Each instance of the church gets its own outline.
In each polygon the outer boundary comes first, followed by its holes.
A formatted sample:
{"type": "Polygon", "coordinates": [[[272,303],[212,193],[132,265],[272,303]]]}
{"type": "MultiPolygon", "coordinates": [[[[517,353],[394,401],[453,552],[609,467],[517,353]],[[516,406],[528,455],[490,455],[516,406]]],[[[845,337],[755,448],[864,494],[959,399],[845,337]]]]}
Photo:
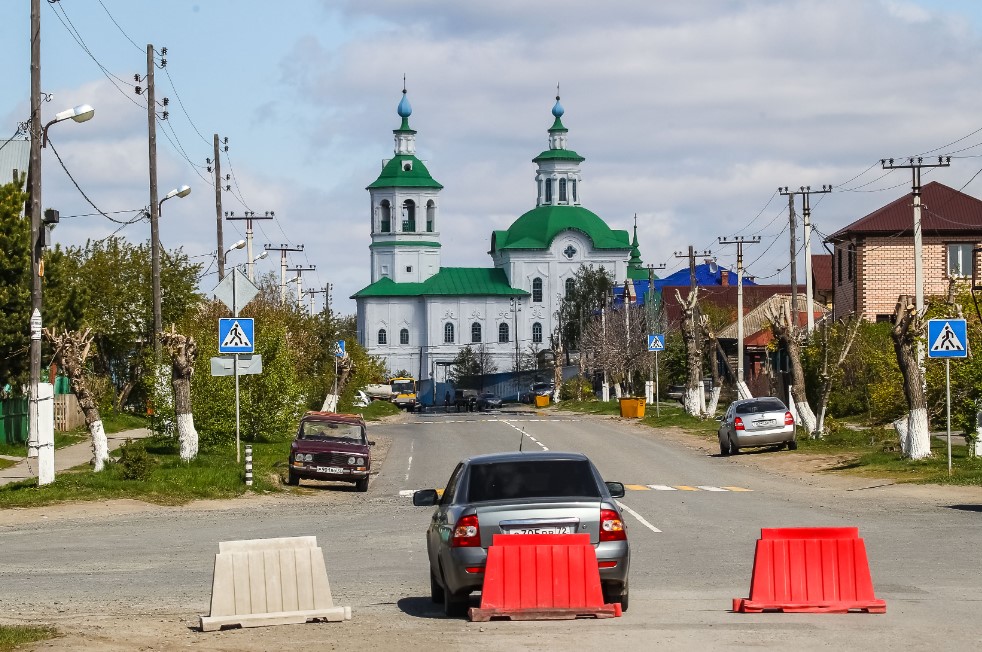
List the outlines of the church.
{"type": "Polygon", "coordinates": [[[379,177],[367,187],[371,201],[371,283],[350,298],[356,299],[358,338],[369,354],[383,358],[391,374],[406,369],[422,382],[421,392],[425,397],[433,391],[433,382],[444,382],[447,366],[464,346],[485,347],[500,372],[513,371],[518,354],[548,348],[560,297],[571,288],[580,265],[602,266],[613,273],[615,281],[647,277],[638,248],[636,224],[632,242],[627,231],[611,229],[604,220],[583,206],[584,184],[580,168],[584,158],[568,147],[568,130],[562,122],[564,110],[557,95],[548,132],[548,147],[531,160],[537,166],[530,194],[535,196],[534,207],[516,219],[508,229],[490,233],[490,267],[442,267],[440,258],[441,186],[415,153],[416,133],[410,126],[411,107],[405,89],[397,110],[401,123],[394,133],[394,156],[383,163],[379,177]]]}

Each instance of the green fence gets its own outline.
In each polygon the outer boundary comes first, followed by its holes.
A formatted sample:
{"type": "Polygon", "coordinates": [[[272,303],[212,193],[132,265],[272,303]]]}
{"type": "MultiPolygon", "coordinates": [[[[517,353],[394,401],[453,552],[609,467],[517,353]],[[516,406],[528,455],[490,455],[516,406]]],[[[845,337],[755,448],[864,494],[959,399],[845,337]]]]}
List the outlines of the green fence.
{"type": "Polygon", "coordinates": [[[0,444],[23,444],[27,442],[28,436],[28,397],[0,400],[0,444]]]}

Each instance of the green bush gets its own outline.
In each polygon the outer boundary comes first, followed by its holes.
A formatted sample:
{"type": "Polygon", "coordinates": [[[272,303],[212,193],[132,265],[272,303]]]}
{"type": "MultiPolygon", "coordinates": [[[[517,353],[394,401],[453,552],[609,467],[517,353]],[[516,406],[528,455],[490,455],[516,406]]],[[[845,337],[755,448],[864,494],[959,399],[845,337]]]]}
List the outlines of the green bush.
{"type": "Polygon", "coordinates": [[[594,395],[591,384],[586,378],[576,377],[562,383],[560,387],[560,401],[579,400],[594,400],[594,395]]]}
{"type": "Polygon", "coordinates": [[[126,480],[147,480],[158,463],[157,459],[148,453],[142,445],[134,445],[132,440],[128,440],[121,450],[117,463],[119,465],[122,478],[126,480]]]}

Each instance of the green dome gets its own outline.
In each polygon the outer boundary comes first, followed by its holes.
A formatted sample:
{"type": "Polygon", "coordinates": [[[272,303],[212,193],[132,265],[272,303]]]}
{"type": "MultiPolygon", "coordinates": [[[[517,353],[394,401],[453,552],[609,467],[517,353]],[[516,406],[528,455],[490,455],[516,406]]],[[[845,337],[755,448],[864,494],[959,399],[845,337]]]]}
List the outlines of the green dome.
{"type": "Polygon", "coordinates": [[[417,187],[441,189],[443,186],[433,179],[423,162],[414,156],[404,154],[395,156],[385,164],[379,176],[367,189],[398,187],[417,187]],[[405,169],[408,161],[410,170],[405,169]]]}
{"type": "Polygon", "coordinates": [[[518,218],[508,230],[493,231],[491,252],[506,249],[547,249],[555,238],[564,231],[571,230],[578,231],[589,237],[595,249],[620,249],[629,250],[631,246],[627,231],[611,229],[599,216],[580,206],[552,205],[544,205],[535,208],[518,218]]]}

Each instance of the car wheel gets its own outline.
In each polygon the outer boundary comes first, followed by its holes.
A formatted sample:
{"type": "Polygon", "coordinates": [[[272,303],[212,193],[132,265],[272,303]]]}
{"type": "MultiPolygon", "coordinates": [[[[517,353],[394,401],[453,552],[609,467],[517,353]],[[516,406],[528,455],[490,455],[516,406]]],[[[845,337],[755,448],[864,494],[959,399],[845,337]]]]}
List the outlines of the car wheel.
{"type": "Polygon", "coordinates": [[[728,455],[735,455],[739,453],[739,449],[734,443],[732,437],[727,437],[728,451],[728,455]]]}
{"type": "Polygon", "coordinates": [[[356,481],[355,485],[356,491],[361,492],[367,492],[369,485],[369,479],[368,477],[356,481]]]}
{"type": "Polygon", "coordinates": [[[434,604],[440,604],[444,602],[444,590],[437,580],[434,572],[431,569],[430,574],[430,583],[431,599],[434,604]]]}
{"type": "Polygon", "coordinates": [[[453,593],[445,588],[443,591],[443,598],[444,612],[445,616],[452,618],[462,617],[467,613],[469,598],[469,593],[453,593]]]}
{"type": "Polygon", "coordinates": [[[792,440],[788,442],[787,443],[787,449],[790,450],[796,450],[798,447],[796,440],[792,440]]]}
{"type": "Polygon", "coordinates": [[[300,478],[291,471],[288,472],[287,484],[291,486],[299,486],[300,478]]]}
{"type": "Polygon", "coordinates": [[[621,606],[621,612],[627,612],[629,605],[629,588],[626,584],[619,592],[604,592],[604,600],[605,604],[612,604],[619,603],[621,606]]]}
{"type": "Polygon", "coordinates": [[[718,435],[719,439],[720,451],[720,456],[729,456],[729,444],[728,439],[724,440],[721,435],[718,435]]]}

